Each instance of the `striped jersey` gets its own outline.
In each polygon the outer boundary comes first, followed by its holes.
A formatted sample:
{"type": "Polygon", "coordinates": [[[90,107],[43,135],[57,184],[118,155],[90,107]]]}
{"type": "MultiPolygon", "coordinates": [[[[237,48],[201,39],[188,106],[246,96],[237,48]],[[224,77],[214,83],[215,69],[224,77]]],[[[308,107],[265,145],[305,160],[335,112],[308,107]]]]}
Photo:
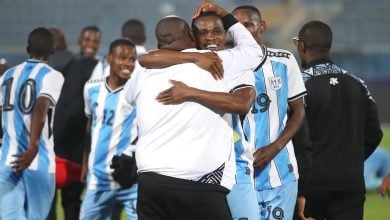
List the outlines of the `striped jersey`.
{"type": "MultiPolygon", "coordinates": [[[[236,171],[235,169],[236,183],[253,183],[253,156],[254,150],[250,147],[249,143],[245,139],[243,133],[242,125],[239,114],[233,113],[232,116],[232,124],[234,141],[235,163],[236,171]]],[[[233,92],[243,88],[254,88],[254,76],[252,71],[248,71],[240,76],[239,78],[233,79],[229,79],[229,77],[225,77],[224,80],[230,89],[230,93],[234,93],[233,92]]]]}
{"type": "Polygon", "coordinates": [[[92,118],[91,131],[91,150],[89,155],[88,166],[89,173],[88,176],[88,189],[114,189],[119,188],[119,184],[114,181],[111,175],[113,171],[110,166],[113,156],[122,154],[123,151],[130,146],[137,136],[136,115],[135,109],[125,101],[123,87],[113,90],[110,89],[106,81],[107,78],[100,78],[102,79],[91,80],[86,83],[84,90],[85,112],[87,116],[92,118]]]}
{"type": "Polygon", "coordinates": [[[19,65],[12,68],[5,72],[0,81],[1,89],[0,100],[0,104],[2,108],[2,118],[3,140],[0,156],[0,164],[10,166],[10,163],[16,159],[13,155],[22,153],[28,149],[29,145],[29,139],[32,113],[36,101],[38,97],[44,97],[49,98],[52,104],[50,108],[42,131],[38,153],[28,169],[54,173],[55,169],[52,130],[54,107],[59,97],[64,80],[62,74],[52,68],[47,64],[34,60],[29,60],[19,65]]]}
{"type": "MultiPolygon", "coordinates": [[[[287,119],[288,102],[304,96],[306,92],[301,73],[295,58],[289,51],[278,49],[264,48],[266,57],[261,65],[254,70],[256,92],[256,96],[252,110],[248,113],[244,123],[244,134],[249,141],[256,150],[266,146],[275,141],[282,133],[286,123],[287,119]]],[[[273,160],[262,169],[255,169],[255,188],[258,190],[274,188],[290,182],[296,181],[298,178],[297,164],[292,143],[290,140],[285,147],[277,154],[273,160]]]]}

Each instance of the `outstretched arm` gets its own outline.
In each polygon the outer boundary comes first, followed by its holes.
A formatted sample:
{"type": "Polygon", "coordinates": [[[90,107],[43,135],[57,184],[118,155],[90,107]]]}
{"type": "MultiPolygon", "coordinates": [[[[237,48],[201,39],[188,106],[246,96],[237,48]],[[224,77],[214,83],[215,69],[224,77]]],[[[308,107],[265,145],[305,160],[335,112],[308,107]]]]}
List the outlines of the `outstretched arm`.
{"type": "Polygon", "coordinates": [[[158,50],[151,51],[146,54],[142,55],[139,59],[139,63],[144,67],[153,69],[154,68],[165,68],[173,65],[185,63],[193,63],[205,70],[211,73],[215,79],[223,79],[223,72],[222,61],[217,54],[210,52],[205,53],[191,52],[179,52],[167,49],[160,49],[158,50]]]}
{"type": "Polygon", "coordinates": [[[230,113],[247,114],[251,106],[255,96],[255,91],[253,87],[249,86],[238,89],[231,93],[213,92],[202,90],[196,88],[190,87],[183,83],[179,81],[171,80],[172,85],[174,86],[162,92],[155,98],[160,102],[164,104],[179,104],[187,101],[191,101],[196,102],[209,108],[220,112],[230,113]]]}
{"type": "Polygon", "coordinates": [[[45,96],[39,96],[37,100],[33,109],[31,121],[30,132],[30,140],[29,145],[26,151],[20,154],[13,155],[17,159],[11,163],[12,167],[18,171],[21,171],[29,167],[32,162],[37,154],[39,149],[39,145],[40,139],[50,105],[52,104],[51,100],[45,96]]]}

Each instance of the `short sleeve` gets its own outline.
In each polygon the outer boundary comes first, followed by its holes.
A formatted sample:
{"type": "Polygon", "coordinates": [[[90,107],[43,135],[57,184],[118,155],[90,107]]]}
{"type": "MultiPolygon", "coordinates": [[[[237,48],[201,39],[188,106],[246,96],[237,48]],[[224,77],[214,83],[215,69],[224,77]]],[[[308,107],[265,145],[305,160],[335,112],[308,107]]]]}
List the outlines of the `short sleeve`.
{"type": "Polygon", "coordinates": [[[38,97],[44,96],[50,99],[54,106],[57,102],[59,98],[64,81],[63,77],[60,73],[55,71],[56,72],[51,72],[45,76],[42,82],[42,87],[40,91],[39,92],[38,97]]]}
{"type": "Polygon", "coordinates": [[[255,81],[253,71],[252,71],[248,70],[250,71],[246,71],[243,73],[230,80],[226,84],[228,85],[229,91],[230,92],[234,92],[234,91],[242,88],[249,87],[255,88],[255,81]]]}
{"type": "Polygon", "coordinates": [[[136,64],[137,67],[133,72],[130,79],[129,79],[125,85],[124,89],[124,93],[125,99],[130,105],[135,106],[136,104],[136,98],[138,93],[140,77],[142,73],[146,69],[142,68],[139,64],[138,67],[136,64]]]}
{"type": "Polygon", "coordinates": [[[301,72],[297,62],[293,54],[291,54],[288,65],[288,101],[292,101],[299,98],[304,96],[306,93],[306,89],[303,80],[301,72]]]}
{"type": "Polygon", "coordinates": [[[246,71],[251,70],[253,71],[261,62],[264,56],[261,48],[247,29],[240,23],[237,23],[229,28],[228,32],[233,40],[235,47],[225,50],[218,51],[216,52],[222,60],[223,67],[225,72],[225,76],[231,75],[235,78],[235,75],[244,73],[246,71]]]}

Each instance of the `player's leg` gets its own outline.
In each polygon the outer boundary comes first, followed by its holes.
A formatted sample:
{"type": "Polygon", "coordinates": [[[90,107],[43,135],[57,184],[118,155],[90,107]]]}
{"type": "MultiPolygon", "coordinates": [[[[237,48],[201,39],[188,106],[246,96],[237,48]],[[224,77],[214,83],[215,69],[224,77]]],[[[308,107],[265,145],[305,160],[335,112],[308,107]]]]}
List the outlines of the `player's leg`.
{"type": "Polygon", "coordinates": [[[55,188],[55,178],[54,173],[49,173],[41,171],[29,170],[23,170],[23,177],[25,185],[26,197],[26,213],[27,219],[46,219],[49,213],[54,196],[55,188]]]}
{"type": "Polygon", "coordinates": [[[329,192],[325,191],[309,191],[311,190],[307,191],[305,195],[306,201],[304,213],[306,217],[311,217],[316,219],[317,220],[323,220],[327,217],[328,207],[331,197],[329,192]]]}
{"type": "Polygon", "coordinates": [[[260,218],[263,219],[273,220],[288,219],[293,219],[294,210],[296,202],[298,189],[297,180],[272,189],[267,189],[262,191],[262,196],[263,196],[262,200],[264,200],[263,206],[261,208],[261,213],[260,218]]]}
{"type": "Polygon", "coordinates": [[[116,190],[116,200],[117,202],[122,204],[129,220],[136,220],[138,219],[136,210],[137,198],[137,184],[134,184],[133,186],[127,189],[122,189],[116,190]]]}
{"type": "Polygon", "coordinates": [[[256,192],[253,185],[250,183],[242,183],[240,184],[235,184],[232,189],[227,196],[228,203],[234,220],[244,219],[251,220],[258,220],[260,214],[259,207],[256,196],[256,192]]]}
{"type": "Polygon", "coordinates": [[[115,190],[91,190],[87,189],[85,193],[81,207],[80,214],[80,220],[97,220],[95,219],[104,220],[110,220],[112,215],[112,211],[114,207],[115,203],[115,190]]]}
{"type": "Polygon", "coordinates": [[[332,192],[332,198],[328,211],[327,215],[327,219],[346,219],[363,220],[363,215],[365,196],[364,192],[332,192]]]}
{"type": "Polygon", "coordinates": [[[84,187],[84,185],[80,182],[74,182],[64,186],[61,190],[61,202],[62,206],[63,206],[65,219],[68,220],[79,219],[80,208],[81,204],[81,197],[84,187]]]}
{"type": "Polygon", "coordinates": [[[24,206],[25,202],[25,195],[21,172],[19,173],[13,172],[11,168],[4,166],[0,166],[0,209],[0,219],[26,219],[25,214],[24,206]]]}

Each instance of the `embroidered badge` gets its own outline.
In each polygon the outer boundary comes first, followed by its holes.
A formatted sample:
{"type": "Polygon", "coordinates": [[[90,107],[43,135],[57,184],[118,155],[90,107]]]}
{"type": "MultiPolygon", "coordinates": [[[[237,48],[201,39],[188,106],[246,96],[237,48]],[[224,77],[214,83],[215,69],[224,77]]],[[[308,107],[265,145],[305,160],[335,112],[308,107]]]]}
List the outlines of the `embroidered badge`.
{"type": "Polygon", "coordinates": [[[132,109],[132,107],[133,106],[124,104],[119,108],[121,108],[121,112],[123,115],[127,115],[131,113],[132,109]]]}
{"type": "Polygon", "coordinates": [[[334,86],[338,84],[339,82],[338,83],[338,78],[333,77],[331,78],[330,79],[329,83],[334,86]]]}
{"type": "Polygon", "coordinates": [[[271,89],[275,90],[279,90],[282,86],[282,81],[281,77],[272,77],[268,78],[271,89]]]}

